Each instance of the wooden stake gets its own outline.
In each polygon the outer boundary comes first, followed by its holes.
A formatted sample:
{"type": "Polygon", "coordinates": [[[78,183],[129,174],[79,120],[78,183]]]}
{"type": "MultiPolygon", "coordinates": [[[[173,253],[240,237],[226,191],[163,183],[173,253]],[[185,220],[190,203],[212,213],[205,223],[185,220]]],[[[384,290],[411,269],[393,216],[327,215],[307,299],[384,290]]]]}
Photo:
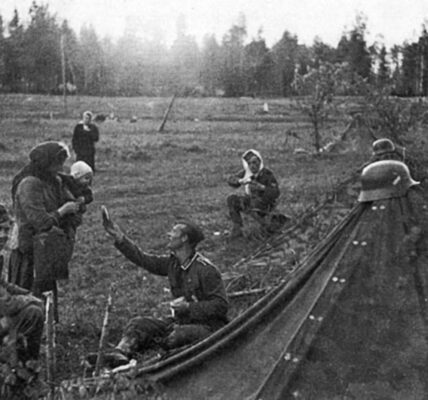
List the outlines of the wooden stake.
{"type": "Polygon", "coordinates": [[[53,312],[54,323],[59,323],[59,319],[58,302],[58,284],[56,280],[54,283],[54,285],[52,291],[52,296],[53,304],[52,302],[53,312]]]}
{"type": "Polygon", "coordinates": [[[55,381],[54,383],[55,376],[55,358],[55,334],[54,317],[53,296],[53,292],[48,292],[46,300],[46,308],[45,312],[46,316],[46,332],[47,346],[46,350],[47,372],[47,379],[50,389],[48,397],[49,400],[53,400],[55,396],[55,381]]]}
{"type": "Polygon", "coordinates": [[[158,130],[158,132],[162,132],[167,120],[169,113],[172,108],[176,96],[175,93],[171,100],[167,109],[164,114],[162,122],[159,127],[158,130]]]}
{"type": "Polygon", "coordinates": [[[110,286],[108,298],[105,310],[104,318],[99,344],[97,358],[94,372],[94,376],[98,376],[100,371],[103,359],[103,352],[105,345],[107,335],[107,331],[109,319],[109,315],[111,311],[112,305],[112,300],[114,288],[114,283],[110,286]]]}
{"type": "Polygon", "coordinates": [[[234,292],[227,294],[228,298],[233,298],[240,297],[248,295],[258,294],[263,293],[271,289],[270,287],[262,287],[264,288],[259,288],[247,290],[242,291],[234,292]]]}

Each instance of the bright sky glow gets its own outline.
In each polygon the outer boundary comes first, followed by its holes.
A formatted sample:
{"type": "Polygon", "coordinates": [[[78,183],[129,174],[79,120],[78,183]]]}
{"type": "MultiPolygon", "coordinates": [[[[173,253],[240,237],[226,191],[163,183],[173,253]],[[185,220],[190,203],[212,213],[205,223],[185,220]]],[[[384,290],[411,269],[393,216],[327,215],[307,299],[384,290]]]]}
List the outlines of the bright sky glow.
{"type": "MultiPolygon", "coordinates": [[[[51,12],[56,14],[60,20],[67,19],[77,34],[83,24],[92,24],[100,37],[108,36],[114,39],[121,36],[126,26],[133,26],[140,36],[148,36],[161,33],[168,44],[175,38],[177,17],[181,14],[185,16],[187,33],[195,36],[200,44],[204,35],[214,33],[219,41],[237,19],[242,12],[246,18],[249,39],[257,36],[258,29],[262,28],[262,34],[270,47],[279,40],[285,30],[297,35],[300,43],[311,45],[315,36],[319,36],[324,42],[336,46],[344,29],[352,27],[357,13],[362,11],[367,17],[368,41],[371,45],[375,40],[385,43],[387,47],[416,39],[421,32],[422,24],[428,20],[428,0],[44,0],[37,3],[48,4],[51,12]]],[[[10,21],[14,7],[18,9],[22,18],[26,21],[32,0],[0,0],[0,14],[5,21],[10,21]]]]}

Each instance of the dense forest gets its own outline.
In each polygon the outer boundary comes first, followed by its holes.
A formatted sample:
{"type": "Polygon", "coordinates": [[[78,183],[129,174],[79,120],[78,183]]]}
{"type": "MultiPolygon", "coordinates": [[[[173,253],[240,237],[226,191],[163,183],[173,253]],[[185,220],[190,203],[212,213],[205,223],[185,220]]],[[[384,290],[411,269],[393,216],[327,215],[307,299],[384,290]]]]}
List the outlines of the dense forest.
{"type": "Polygon", "coordinates": [[[186,22],[183,16],[177,19],[175,41],[168,47],[160,35],[148,34],[143,40],[130,26],[116,42],[109,38],[100,38],[92,26],[83,26],[78,34],[72,30],[68,22],[51,13],[47,5],[39,5],[34,1],[28,13],[23,17],[15,10],[10,21],[5,21],[0,15],[0,91],[4,93],[42,93],[51,94],[62,93],[65,81],[69,93],[107,96],[158,96],[176,94],[182,96],[272,96],[287,97],[296,94],[293,83],[297,75],[301,76],[324,63],[345,63],[352,71],[371,83],[390,86],[393,94],[401,96],[426,96],[428,91],[428,33],[424,25],[416,42],[405,42],[388,49],[381,43],[368,44],[366,40],[366,17],[358,13],[351,29],[343,33],[336,48],[322,42],[318,37],[311,46],[300,44],[297,36],[285,29],[281,38],[269,49],[261,30],[255,38],[248,39],[245,16],[241,15],[225,34],[219,42],[214,35],[207,35],[199,46],[195,38],[186,32],[186,22]]]}

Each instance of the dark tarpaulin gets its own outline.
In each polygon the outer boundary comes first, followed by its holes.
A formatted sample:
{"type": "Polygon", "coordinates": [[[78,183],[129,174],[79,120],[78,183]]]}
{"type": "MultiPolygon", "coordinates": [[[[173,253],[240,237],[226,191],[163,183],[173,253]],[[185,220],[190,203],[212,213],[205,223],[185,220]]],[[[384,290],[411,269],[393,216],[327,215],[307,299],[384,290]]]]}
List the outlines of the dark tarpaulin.
{"type": "Polygon", "coordinates": [[[428,342],[426,326],[427,321],[428,259],[428,212],[426,200],[420,188],[410,188],[405,197],[374,201],[357,205],[343,222],[327,236],[286,281],[225,327],[207,339],[167,359],[141,368],[139,375],[157,382],[169,399],[317,399],[428,399],[428,342]]]}

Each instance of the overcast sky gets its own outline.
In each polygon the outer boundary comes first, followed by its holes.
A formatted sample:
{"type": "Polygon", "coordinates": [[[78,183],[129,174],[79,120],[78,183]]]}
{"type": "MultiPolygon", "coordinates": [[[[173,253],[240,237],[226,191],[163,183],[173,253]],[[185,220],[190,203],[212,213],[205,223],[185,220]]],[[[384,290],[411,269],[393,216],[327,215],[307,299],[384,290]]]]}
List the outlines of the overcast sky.
{"type": "MultiPolygon", "coordinates": [[[[336,46],[344,29],[352,27],[356,14],[360,11],[367,16],[368,38],[369,45],[375,40],[382,41],[389,47],[394,44],[401,44],[406,40],[414,40],[421,31],[422,24],[428,20],[428,0],[45,0],[37,3],[48,4],[51,12],[56,13],[59,19],[67,19],[78,34],[82,24],[92,24],[100,37],[109,36],[114,39],[121,35],[126,25],[132,24],[141,36],[159,29],[164,32],[165,40],[170,43],[175,37],[177,17],[181,14],[185,16],[187,33],[195,36],[199,43],[205,34],[214,33],[219,41],[236,20],[241,13],[245,14],[249,39],[257,36],[258,29],[262,28],[262,35],[270,46],[279,40],[285,30],[297,35],[300,43],[311,45],[315,36],[319,36],[324,42],[336,46]]],[[[18,9],[22,18],[26,21],[32,0],[0,0],[0,14],[5,21],[10,21],[14,8],[18,9]]]]}

